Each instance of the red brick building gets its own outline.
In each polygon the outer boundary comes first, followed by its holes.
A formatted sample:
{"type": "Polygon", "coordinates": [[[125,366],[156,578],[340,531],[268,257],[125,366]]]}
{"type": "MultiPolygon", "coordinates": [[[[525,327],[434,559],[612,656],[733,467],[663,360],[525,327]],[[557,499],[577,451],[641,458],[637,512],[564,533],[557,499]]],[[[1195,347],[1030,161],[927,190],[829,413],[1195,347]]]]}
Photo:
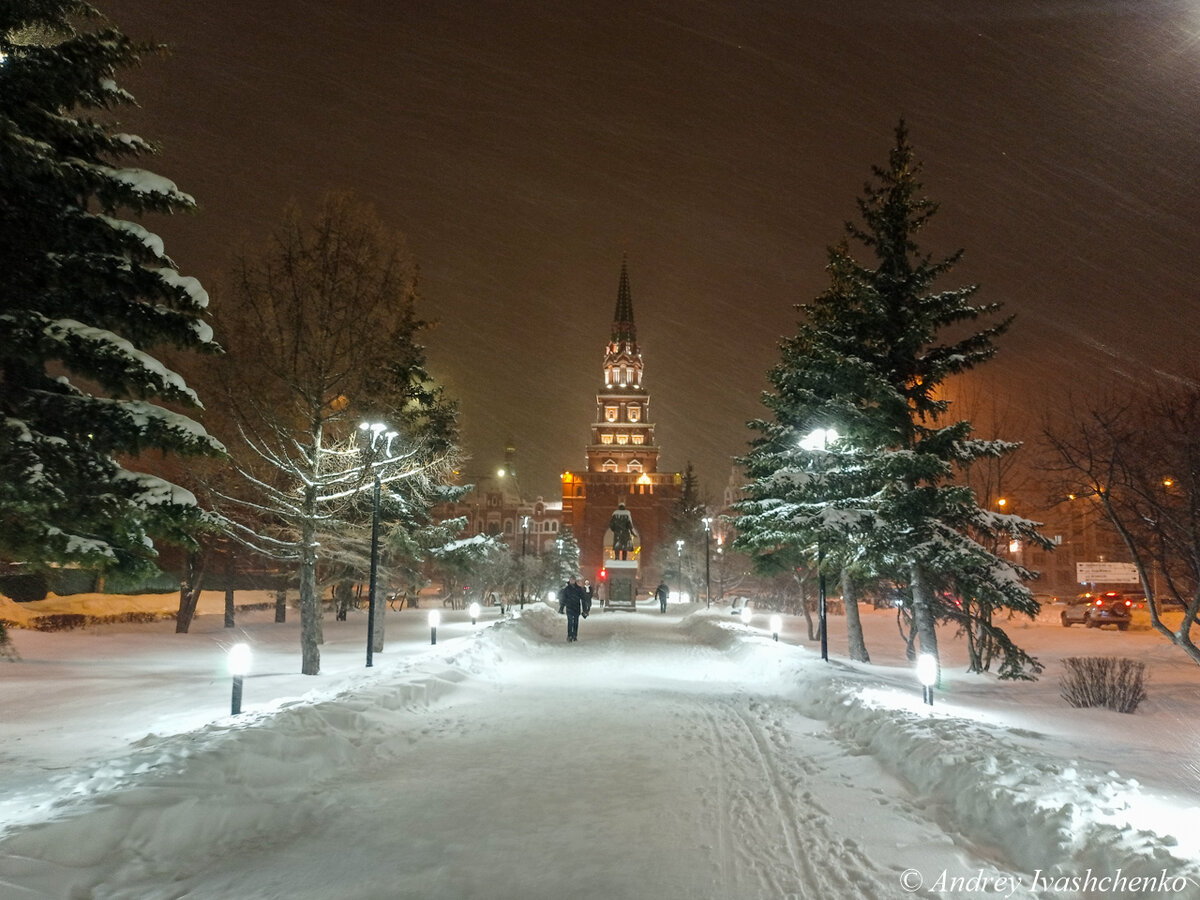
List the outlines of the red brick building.
{"type": "Polygon", "coordinates": [[[659,450],[650,413],[650,398],[644,384],[642,355],[638,345],[627,266],[623,260],[611,336],[604,349],[601,386],[596,396],[596,414],[586,451],[586,470],[564,472],[562,476],[562,514],[564,527],[571,527],[580,548],[583,577],[595,580],[605,560],[613,558],[609,519],[622,501],[631,514],[636,531],[634,559],[639,561],[639,578],[643,591],[655,585],[660,575],[653,562],[655,551],[668,540],[668,525],[683,488],[680,473],[658,473],[659,450]]]}

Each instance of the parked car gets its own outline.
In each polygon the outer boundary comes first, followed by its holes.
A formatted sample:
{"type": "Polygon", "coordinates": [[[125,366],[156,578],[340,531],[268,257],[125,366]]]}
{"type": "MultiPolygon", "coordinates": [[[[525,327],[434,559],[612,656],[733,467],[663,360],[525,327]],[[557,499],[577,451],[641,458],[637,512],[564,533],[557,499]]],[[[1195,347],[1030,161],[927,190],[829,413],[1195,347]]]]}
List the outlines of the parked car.
{"type": "Polygon", "coordinates": [[[1084,593],[1077,596],[1074,601],[1069,601],[1060,618],[1064,627],[1069,627],[1073,624],[1082,624],[1091,629],[1112,624],[1122,631],[1129,627],[1133,600],[1120,592],[1109,591],[1099,594],[1084,593]]]}
{"type": "Polygon", "coordinates": [[[1094,628],[1109,624],[1115,625],[1121,631],[1127,630],[1130,623],[1133,600],[1127,596],[1115,591],[1110,591],[1095,597],[1090,605],[1087,619],[1085,623],[1087,627],[1094,628]]]}
{"type": "Polygon", "coordinates": [[[1065,601],[1066,605],[1060,616],[1063,627],[1069,627],[1074,624],[1086,624],[1088,614],[1093,597],[1091,593],[1077,595],[1074,599],[1069,598],[1065,601]]]}

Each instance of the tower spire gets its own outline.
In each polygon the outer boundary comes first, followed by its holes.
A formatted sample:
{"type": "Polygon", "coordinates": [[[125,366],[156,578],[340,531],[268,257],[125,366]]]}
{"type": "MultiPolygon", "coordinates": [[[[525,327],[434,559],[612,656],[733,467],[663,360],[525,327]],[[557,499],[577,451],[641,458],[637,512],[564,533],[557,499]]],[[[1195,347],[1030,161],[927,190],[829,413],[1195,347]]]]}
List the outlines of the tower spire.
{"type": "Polygon", "coordinates": [[[633,312],[632,297],[627,268],[627,259],[623,254],[617,299],[612,328],[612,340],[613,344],[628,343],[636,345],[637,338],[633,312]]]}

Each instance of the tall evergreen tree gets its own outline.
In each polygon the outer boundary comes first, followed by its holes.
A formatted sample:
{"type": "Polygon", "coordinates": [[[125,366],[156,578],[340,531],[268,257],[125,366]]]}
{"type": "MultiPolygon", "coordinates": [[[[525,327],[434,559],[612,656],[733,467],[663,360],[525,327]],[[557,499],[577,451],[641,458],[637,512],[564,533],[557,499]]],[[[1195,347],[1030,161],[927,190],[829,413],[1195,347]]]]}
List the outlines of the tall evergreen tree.
{"type": "MultiPolygon", "coordinates": [[[[798,307],[803,317],[796,335],[782,343],[781,362],[767,374],[775,391],[763,397],[775,420],[749,423],[759,433],[743,463],[750,479],[738,524],[740,545],[758,554],[771,552],[782,546],[819,547],[827,570],[895,580],[908,585],[920,650],[937,656],[936,620],[964,615],[951,598],[955,593],[971,597],[975,609],[1008,608],[1032,615],[1038,607],[1024,581],[1032,574],[989,551],[1000,534],[1048,545],[1030,521],[981,509],[972,491],[955,479],[972,461],[1013,452],[1017,444],[973,439],[969,421],[952,421],[939,390],[946,380],[989,359],[1012,318],[1003,318],[972,332],[970,323],[997,315],[999,304],[971,305],[976,286],[936,292],[932,285],[958,262],[961,252],[937,261],[919,249],[915,239],[938,208],[922,195],[918,164],[901,121],[886,167],[873,167],[874,179],[857,203],[863,224],[847,223],[848,239],[829,250],[830,287],[813,302],[798,307]],[[850,240],[875,257],[870,265],[861,263],[850,253],[850,240]],[[805,438],[818,429],[837,432],[814,445],[805,438]]],[[[1037,665],[990,622],[990,616],[974,615],[962,624],[985,631],[1003,652],[1002,676],[1017,677],[1037,665]]]]}
{"type": "Polygon", "coordinates": [[[181,377],[154,358],[154,351],[168,346],[207,353],[218,350],[204,317],[208,296],[195,279],[180,275],[157,236],[125,216],[192,211],[195,202],[164,177],[122,164],[151,156],[156,148],[139,137],[121,132],[112,122],[114,110],[133,104],[133,97],[116,84],[116,74],[156,48],[132,42],[85,3],[74,0],[6,0],[0,3],[0,530],[0,557],[43,567],[59,562],[136,572],[154,559],[155,537],[187,542],[200,516],[193,495],[167,481],[125,468],[128,461],[150,450],[192,455],[219,453],[222,447],[180,409],[199,409],[199,399],[181,377]]]}

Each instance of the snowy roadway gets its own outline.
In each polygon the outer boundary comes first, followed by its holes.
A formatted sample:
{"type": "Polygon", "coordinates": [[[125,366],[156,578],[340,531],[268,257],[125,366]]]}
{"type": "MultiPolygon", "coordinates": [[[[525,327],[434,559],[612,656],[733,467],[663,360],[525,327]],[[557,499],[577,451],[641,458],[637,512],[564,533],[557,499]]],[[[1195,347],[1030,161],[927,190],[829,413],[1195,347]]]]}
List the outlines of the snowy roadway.
{"type": "MultiPolygon", "coordinates": [[[[566,644],[564,619],[539,603],[516,620],[454,638],[356,682],[345,693],[299,699],[170,736],[146,739],[123,757],[59,781],[49,811],[0,838],[0,897],[21,898],[339,898],[555,898],[734,898],[1068,897],[1076,894],[1033,888],[1030,871],[1018,872],[1000,848],[976,850],[943,804],[920,799],[847,733],[806,715],[800,692],[830,685],[830,668],[807,650],[749,632],[725,616],[597,613],[582,623],[579,643],[566,644]],[[980,878],[986,891],[938,891],[934,878],[943,873],[980,878]],[[795,677],[805,668],[817,672],[807,686],[795,677]]],[[[1193,897],[1193,884],[1159,896],[1193,897]]]]}

